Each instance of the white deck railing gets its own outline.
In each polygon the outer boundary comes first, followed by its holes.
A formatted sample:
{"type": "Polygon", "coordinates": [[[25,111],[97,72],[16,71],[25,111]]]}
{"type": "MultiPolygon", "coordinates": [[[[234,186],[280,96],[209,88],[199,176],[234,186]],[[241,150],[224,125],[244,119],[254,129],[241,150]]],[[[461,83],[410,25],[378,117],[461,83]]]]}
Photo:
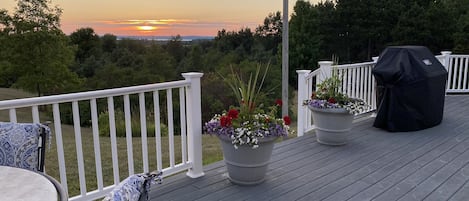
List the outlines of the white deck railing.
{"type": "Polygon", "coordinates": [[[63,187],[69,194],[71,200],[80,201],[98,199],[105,195],[125,177],[137,173],[133,167],[137,165],[134,160],[131,124],[132,113],[139,113],[139,118],[141,129],[141,142],[142,164],[137,164],[146,172],[150,172],[149,157],[148,144],[154,143],[156,156],[151,156],[151,160],[156,160],[156,169],[164,172],[165,177],[179,172],[188,170],[187,175],[194,178],[204,175],[202,168],[202,154],[201,135],[202,131],[201,112],[200,79],[203,73],[182,73],[185,80],[139,86],[51,96],[32,98],[0,101],[0,111],[8,110],[10,122],[18,122],[17,111],[24,112],[24,108],[30,112],[33,122],[45,122],[40,116],[42,108],[51,108],[53,120],[50,126],[53,130],[57,152],[58,167],[52,167],[51,164],[46,164],[46,173],[48,168],[58,168],[60,174],[58,179],[63,187]],[[112,159],[112,167],[103,167],[101,156],[102,149],[100,143],[104,138],[99,136],[98,119],[98,107],[104,107],[109,115],[108,121],[110,130],[110,143],[112,159]],[[122,108],[125,117],[126,149],[124,153],[127,155],[128,173],[122,174],[119,170],[119,163],[124,162],[118,160],[118,147],[116,135],[116,108],[122,108]],[[91,127],[94,153],[91,157],[84,155],[82,138],[92,136],[84,136],[80,124],[80,109],[81,104],[88,104],[90,108],[89,117],[91,117],[91,127]],[[66,133],[63,128],[60,109],[64,107],[64,104],[71,104],[73,123],[73,133],[66,133]],[[65,153],[71,150],[64,150],[64,135],[74,136],[76,151],[76,161],[65,160],[65,153]],[[162,132],[160,126],[164,122],[167,126],[167,133],[162,133],[168,137],[169,162],[162,158],[162,148],[166,142],[161,141],[162,132]],[[86,178],[90,176],[85,174],[85,163],[87,169],[91,163],[97,172],[91,176],[95,176],[96,188],[90,191],[86,178]],[[77,182],[67,177],[67,162],[78,163],[78,178],[77,182]],[[148,114],[153,117],[150,122],[155,125],[155,138],[153,142],[148,141],[147,130],[148,114]],[[113,184],[105,186],[103,173],[105,168],[107,172],[112,171],[113,184]],[[78,182],[80,192],[77,196],[69,193],[69,189],[69,184],[78,182]],[[181,152],[180,160],[176,161],[175,148],[175,140],[176,136],[181,152]],[[161,107],[167,109],[160,109],[160,97],[161,93],[165,98],[166,105],[161,107]],[[131,108],[131,100],[138,100],[137,107],[131,108]],[[123,101],[123,107],[116,107],[115,100],[123,101]],[[173,90],[178,94],[180,98],[173,98],[173,90]],[[179,114],[174,114],[174,110],[180,110],[179,114]],[[181,128],[177,131],[174,129],[176,125],[181,128]],[[152,105],[151,109],[145,106],[152,105]],[[167,122],[160,121],[165,118],[167,122]],[[174,119],[180,120],[175,123],[174,119]]]}
{"type": "Polygon", "coordinates": [[[469,55],[451,55],[451,52],[442,52],[442,56],[439,57],[446,69],[447,69],[448,73],[447,90],[446,88],[447,93],[469,93],[469,55]]]}
{"type": "MultiPolygon", "coordinates": [[[[337,73],[342,80],[342,86],[341,91],[350,97],[363,99],[371,107],[369,111],[365,111],[364,113],[376,110],[377,105],[376,98],[376,87],[375,80],[371,73],[372,68],[374,67],[378,59],[376,56],[372,62],[359,63],[355,64],[335,65],[330,61],[323,61],[319,62],[319,68],[312,72],[309,70],[298,70],[298,98],[297,102],[298,106],[298,114],[297,135],[301,136],[305,133],[314,129],[314,125],[311,119],[311,111],[305,106],[303,106],[303,101],[309,99],[315,89],[316,85],[326,78],[331,76],[333,72],[337,73]]],[[[469,55],[451,55],[451,52],[445,51],[441,55],[435,56],[444,66],[448,70],[447,93],[469,93],[469,55]]]]}

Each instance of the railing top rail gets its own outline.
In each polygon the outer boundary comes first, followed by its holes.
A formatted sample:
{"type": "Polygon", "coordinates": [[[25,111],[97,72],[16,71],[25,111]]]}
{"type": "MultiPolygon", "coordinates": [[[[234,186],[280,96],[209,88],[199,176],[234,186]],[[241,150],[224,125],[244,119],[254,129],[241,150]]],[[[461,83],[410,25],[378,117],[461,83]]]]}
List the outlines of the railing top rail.
{"type": "Polygon", "coordinates": [[[0,101],[0,110],[22,107],[28,107],[33,106],[59,103],[69,102],[74,101],[87,100],[95,98],[101,98],[113,96],[118,96],[128,94],[133,94],[155,90],[163,90],[173,88],[188,86],[190,85],[190,81],[184,80],[174,81],[169,82],[152,84],[137,86],[109,89],[94,91],[83,92],[67,94],[55,95],[49,96],[18,99],[0,101]]]}
{"type": "Polygon", "coordinates": [[[306,77],[306,79],[311,79],[311,78],[320,74],[321,70],[319,68],[309,73],[306,77]]]}
{"type": "Polygon", "coordinates": [[[469,55],[455,55],[451,54],[453,55],[449,55],[450,57],[455,58],[465,58],[469,57],[469,55]]]}
{"type": "Polygon", "coordinates": [[[361,63],[349,64],[336,65],[332,66],[333,68],[342,69],[348,68],[359,67],[363,66],[376,64],[376,62],[372,61],[370,62],[365,62],[361,63]]]}

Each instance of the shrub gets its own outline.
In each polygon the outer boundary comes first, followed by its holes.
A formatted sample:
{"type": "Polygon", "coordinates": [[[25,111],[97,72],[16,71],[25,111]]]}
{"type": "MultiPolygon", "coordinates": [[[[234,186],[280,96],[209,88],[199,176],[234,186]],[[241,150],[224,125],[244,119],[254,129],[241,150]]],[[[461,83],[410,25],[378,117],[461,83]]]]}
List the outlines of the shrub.
{"type": "MultiPolygon", "coordinates": [[[[100,113],[98,120],[99,122],[99,135],[101,136],[110,137],[109,116],[108,110],[104,112],[100,113]]],[[[115,111],[115,117],[116,137],[126,137],[125,118],[124,113],[121,111],[115,111]]],[[[140,120],[138,115],[132,115],[131,122],[131,127],[132,137],[141,137],[141,127],[140,120]]],[[[147,119],[147,137],[155,137],[155,123],[151,120],[147,119]]],[[[161,132],[161,136],[168,136],[168,129],[166,125],[161,123],[160,126],[161,132]]]]}

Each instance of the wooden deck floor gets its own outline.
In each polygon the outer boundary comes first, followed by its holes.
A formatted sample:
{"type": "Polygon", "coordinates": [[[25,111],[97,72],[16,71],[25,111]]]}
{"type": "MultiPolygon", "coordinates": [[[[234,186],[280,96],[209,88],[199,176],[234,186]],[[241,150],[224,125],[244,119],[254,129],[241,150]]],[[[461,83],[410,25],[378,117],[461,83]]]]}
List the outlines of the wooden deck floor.
{"type": "Polygon", "coordinates": [[[351,133],[351,140],[346,146],[332,147],[318,144],[313,133],[276,144],[267,175],[267,180],[262,184],[251,187],[244,187],[231,184],[227,179],[227,174],[223,161],[212,164],[205,167],[206,176],[195,179],[191,179],[182,174],[165,179],[162,185],[155,185],[150,193],[150,200],[328,200],[332,201],[349,200],[357,201],[370,200],[455,200],[462,201],[469,200],[469,96],[447,96],[445,104],[445,109],[443,121],[439,126],[415,132],[392,133],[372,127],[373,119],[368,120],[357,123],[351,133]]]}

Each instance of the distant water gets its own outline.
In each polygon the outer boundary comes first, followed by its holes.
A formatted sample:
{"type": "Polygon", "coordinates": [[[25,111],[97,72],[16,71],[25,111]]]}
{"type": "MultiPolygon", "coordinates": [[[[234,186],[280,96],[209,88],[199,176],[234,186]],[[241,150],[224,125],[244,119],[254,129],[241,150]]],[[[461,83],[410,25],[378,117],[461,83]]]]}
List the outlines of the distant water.
{"type": "MultiPolygon", "coordinates": [[[[118,41],[119,40],[124,39],[128,39],[147,40],[164,41],[168,41],[172,39],[175,36],[117,36],[118,41]]],[[[214,36],[181,36],[183,42],[184,41],[203,40],[210,40],[214,39],[214,36]]]]}

